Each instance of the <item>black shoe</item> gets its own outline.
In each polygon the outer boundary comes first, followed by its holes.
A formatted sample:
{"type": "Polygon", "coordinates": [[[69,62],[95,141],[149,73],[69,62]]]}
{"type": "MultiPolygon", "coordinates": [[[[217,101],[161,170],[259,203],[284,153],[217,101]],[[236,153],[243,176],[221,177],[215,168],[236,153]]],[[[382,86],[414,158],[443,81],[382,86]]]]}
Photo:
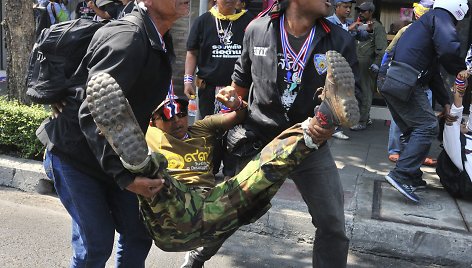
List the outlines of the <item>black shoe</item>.
{"type": "Polygon", "coordinates": [[[411,200],[415,202],[419,202],[419,198],[418,197],[414,192],[417,188],[412,185],[408,183],[399,181],[388,175],[386,175],[385,178],[392,186],[406,197],[411,200]]]}
{"type": "Polygon", "coordinates": [[[191,252],[187,252],[185,256],[185,258],[184,262],[180,268],[203,268],[204,266],[204,262],[196,259],[193,256],[192,258],[191,252]]]}

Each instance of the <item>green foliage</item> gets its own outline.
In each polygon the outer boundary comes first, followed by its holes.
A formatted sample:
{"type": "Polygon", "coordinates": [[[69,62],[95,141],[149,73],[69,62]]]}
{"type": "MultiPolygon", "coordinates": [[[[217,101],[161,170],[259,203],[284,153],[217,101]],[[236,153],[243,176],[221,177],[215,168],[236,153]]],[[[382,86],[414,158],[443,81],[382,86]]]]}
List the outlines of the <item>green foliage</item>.
{"type": "Polygon", "coordinates": [[[9,101],[2,97],[0,99],[0,149],[7,153],[16,153],[21,157],[33,159],[40,159],[44,147],[35,136],[35,132],[41,123],[49,114],[43,106],[35,105],[29,106],[21,104],[17,101],[9,101]]]}

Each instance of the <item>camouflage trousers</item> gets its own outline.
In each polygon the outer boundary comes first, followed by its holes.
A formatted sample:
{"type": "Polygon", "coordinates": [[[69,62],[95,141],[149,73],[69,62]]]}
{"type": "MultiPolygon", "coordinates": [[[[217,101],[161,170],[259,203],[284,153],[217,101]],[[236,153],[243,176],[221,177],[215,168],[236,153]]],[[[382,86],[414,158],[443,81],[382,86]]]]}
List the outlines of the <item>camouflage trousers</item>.
{"type": "Polygon", "coordinates": [[[265,147],[259,154],[255,156],[243,170],[231,179],[218,184],[208,190],[201,188],[188,186],[165,174],[166,186],[159,194],[150,199],[138,195],[140,208],[145,223],[156,245],[164,251],[187,251],[198,247],[219,244],[232,234],[240,226],[254,222],[267,212],[271,205],[270,201],[290,173],[312,150],[305,146],[302,130],[299,123],[283,132],[265,147]]]}

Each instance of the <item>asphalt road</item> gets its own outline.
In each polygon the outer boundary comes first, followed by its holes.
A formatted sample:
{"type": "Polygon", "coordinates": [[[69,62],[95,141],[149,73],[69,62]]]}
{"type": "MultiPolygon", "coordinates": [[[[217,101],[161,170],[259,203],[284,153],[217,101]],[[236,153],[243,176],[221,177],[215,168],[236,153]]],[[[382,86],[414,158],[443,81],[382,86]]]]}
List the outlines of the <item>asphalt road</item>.
{"type": "MultiPolygon", "coordinates": [[[[22,192],[11,188],[0,187],[0,267],[5,268],[22,267],[45,267],[68,267],[71,250],[69,243],[70,235],[70,218],[56,197],[22,192]]],[[[311,254],[312,244],[304,242],[298,242],[288,239],[275,238],[265,235],[250,233],[241,231],[231,237],[217,255],[207,263],[205,267],[246,267],[251,268],[274,267],[311,267],[311,254]]],[[[357,252],[349,252],[348,267],[413,267],[439,267],[423,264],[414,264],[413,262],[357,252]]],[[[166,253],[153,246],[147,261],[147,267],[180,267],[185,253],[166,253]]],[[[112,258],[107,262],[107,267],[114,267],[112,258]]]]}

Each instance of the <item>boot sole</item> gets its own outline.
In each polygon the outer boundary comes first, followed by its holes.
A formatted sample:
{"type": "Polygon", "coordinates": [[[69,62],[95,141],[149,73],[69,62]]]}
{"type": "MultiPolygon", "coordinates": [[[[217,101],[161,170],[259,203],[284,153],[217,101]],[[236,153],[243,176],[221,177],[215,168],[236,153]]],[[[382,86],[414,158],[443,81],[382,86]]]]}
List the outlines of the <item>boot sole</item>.
{"type": "Polygon", "coordinates": [[[96,124],[116,153],[120,156],[121,160],[130,165],[138,165],[144,162],[148,155],[148,148],[142,131],[129,104],[116,80],[107,73],[100,73],[92,77],[87,85],[87,97],[88,107],[96,124]]]}
{"type": "Polygon", "coordinates": [[[336,117],[339,121],[339,124],[345,127],[350,127],[359,123],[359,110],[358,103],[355,97],[355,82],[353,73],[351,67],[342,55],[335,51],[328,51],[326,55],[328,66],[327,76],[325,84],[325,89],[323,92],[322,99],[326,99],[336,117]],[[325,94],[332,94],[333,96],[327,98],[325,94]],[[335,92],[326,92],[330,90],[335,92]]]}

